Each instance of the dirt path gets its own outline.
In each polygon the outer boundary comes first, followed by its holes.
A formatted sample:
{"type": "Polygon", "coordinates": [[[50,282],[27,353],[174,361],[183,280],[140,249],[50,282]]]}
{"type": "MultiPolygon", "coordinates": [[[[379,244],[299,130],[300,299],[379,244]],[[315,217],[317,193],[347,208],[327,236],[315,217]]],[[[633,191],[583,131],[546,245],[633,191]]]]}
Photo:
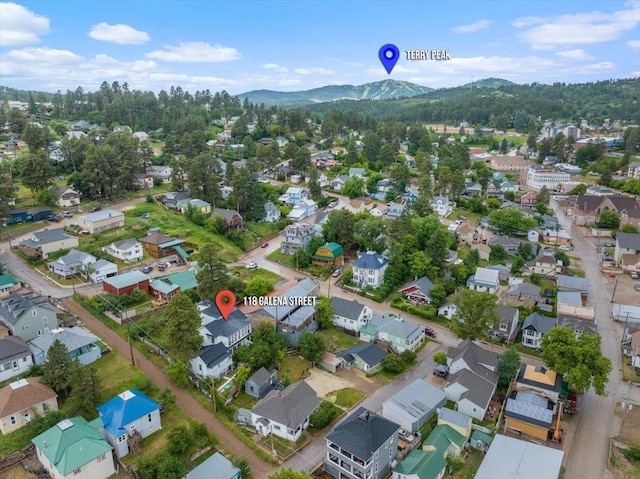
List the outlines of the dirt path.
{"type": "MultiPolygon", "coordinates": [[[[252,472],[255,478],[260,479],[265,478],[276,471],[274,467],[264,461],[243,443],[215,417],[208,410],[203,407],[189,394],[174,384],[166,375],[164,371],[141,354],[134,350],[135,365],[142,371],[160,388],[169,387],[176,396],[176,403],[179,408],[187,413],[197,421],[205,424],[208,428],[229,451],[238,456],[244,457],[248,460],[252,472]]],[[[72,313],[82,320],[83,325],[106,341],[122,355],[130,360],[129,347],[127,341],[122,338],[71,298],[65,298],[60,301],[72,313]]]]}

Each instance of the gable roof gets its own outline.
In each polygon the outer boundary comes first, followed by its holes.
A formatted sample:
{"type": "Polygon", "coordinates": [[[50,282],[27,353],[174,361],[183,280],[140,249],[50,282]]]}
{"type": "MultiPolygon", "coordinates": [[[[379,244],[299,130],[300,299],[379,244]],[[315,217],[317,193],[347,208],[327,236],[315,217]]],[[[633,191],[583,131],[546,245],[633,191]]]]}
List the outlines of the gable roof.
{"type": "Polygon", "coordinates": [[[0,418],[4,418],[10,415],[30,408],[53,398],[57,398],[57,394],[48,386],[40,382],[40,379],[36,377],[31,377],[12,382],[0,389],[0,418]]]}
{"type": "Polygon", "coordinates": [[[252,374],[248,380],[250,380],[259,386],[267,382],[276,372],[275,370],[269,370],[264,367],[262,367],[252,374]]]}
{"type": "Polygon", "coordinates": [[[540,287],[531,283],[522,283],[515,285],[511,286],[506,292],[507,295],[516,295],[525,294],[531,296],[539,296],[541,289],[540,287]]]}
{"type": "Polygon", "coordinates": [[[346,350],[340,352],[336,354],[337,357],[342,358],[349,363],[353,362],[355,358],[352,356],[356,355],[370,367],[380,364],[387,355],[376,343],[359,343],[346,350]]]}
{"type": "Polygon", "coordinates": [[[331,306],[333,311],[335,315],[355,320],[359,318],[366,306],[362,304],[355,299],[350,301],[345,299],[334,296],[331,300],[331,306]]]}
{"type": "Polygon", "coordinates": [[[589,281],[585,278],[581,278],[576,276],[562,275],[558,275],[556,279],[558,289],[559,288],[570,289],[580,291],[588,291],[589,287],[589,281]]]}
{"type": "Polygon", "coordinates": [[[467,415],[451,409],[443,407],[438,410],[438,419],[446,422],[460,427],[464,429],[468,428],[472,422],[472,418],[467,415]]]}
{"type": "Polygon", "coordinates": [[[60,328],[52,330],[33,339],[29,344],[29,346],[34,355],[44,352],[46,353],[56,340],[60,341],[66,348],[68,352],[71,352],[97,342],[101,340],[89,331],[81,327],[74,327],[72,328],[60,328]]]}
{"type": "Polygon", "coordinates": [[[493,394],[494,389],[498,379],[498,374],[485,368],[479,367],[487,372],[484,378],[475,373],[471,370],[467,369],[463,369],[450,376],[449,382],[446,384],[445,391],[451,385],[458,384],[468,390],[461,394],[460,399],[468,399],[468,400],[484,409],[489,403],[493,394]]]}
{"type": "Polygon", "coordinates": [[[26,342],[18,336],[9,336],[5,337],[0,337],[0,363],[4,363],[9,361],[27,356],[30,356],[31,352],[26,342]]]}
{"type": "Polygon", "coordinates": [[[318,397],[313,389],[304,381],[300,381],[290,385],[282,391],[271,391],[251,409],[251,412],[256,415],[284,425],[290,428],[295,429],[299,427],[321,403],[322,399],[318,397]]]}
{"type": "Polygon", "coordinates": [[[462,449],[467,438],[447,424],[438,424],[424,441],[422,446],[433,446],[443,457],[451,444],[455,444],[461,449],[462,449]]]}
{"type": "Polygon", "coordinates": [[[77,416],[62,421],[36,437],[31,441],[38,449],[61,474],[65,476],[103,454],[111,452],[112,448],[104,439],[98,429],[101,425],[100,419],[88,422],[83,417],[77,416]]]}
{"type": "Polygon", "coordinates": [[[515,381],[521,384],[535,387],[554,392],[561,392],[563,388],[563,378],[555,372],[542,366],[535,366],[524,363],[522,363],[515,381]]]}
{"type": "Polygon", "coordinates": [[[226,320],[217,319],[206,324],[205,329],[214,337],[230,337],[250,324],[245,314],[236,308],[231,313],[226,320]]]}
{"type": "Polygon", "coordinates": [[[203,348],[198,356],[205,364],[209,369],[231,356],[227,349],[225,345],[221,343],[215,343],[217,344],[210,345],[203,348]]]}
{"type": "Polygon", "coordinates": [[[436,407],[445,403],[447,396],[445,392],[429,383],[423,379],[418,378],[395,394],[383,403],[383,407],[390,408],[397,414],[404,416],[408,416],[412,423],[420,419],[436,407]]]}
{"type": "Polygon", "coordinates": [[[545,334],[549,332],[556,324],[556,318],[541,315],[537,312],[534,312],[526,318],[523,324],[522,329],[530,328],[536,331],[541,334],[545,334]]]}
{"type": "Polygon", "coordinates": [[[372,314],[371,323],[377,326],[377,331],[400,338],[408,339],[412,339],[423,334],[423,326],[412,322],[408,320],[404,317],[400,317],[386,313],[384,314],[372,314]]]}
{"type": "Polygon", "coordinates": [[[239,217],[241,218],[241,215],[235,210],[226,209],[218,208],[214,208],[212,211],[212,215],[218,215],[223,217],[227,223],[231,222],[234,218],[239,217]]]}
{"type": "Polygon", "coordinates": [[[128,238],[130,239],[119,240],[121,241],[116,241],[112,243],[115,248],[121,250],[127,250],[133,247],[137,244],[139,244],[138,240],[134,238],[128,238]]]}
{"type": "Polygon", "coordinates": [[[516,308],[504,305],[496,305],[496,309],[500,317],[500,323],[505,323],[510,324],[514,317],[517,310],[516,308]]]}
{"type": "Polygon", "coordinates": [[[473,281],[483,283],[491,284],[495,284],[499,283],[499,271],[487,268],[477,267],[477,268],[473,277],[473,281]]]}
{"type": "Polygon", "coordinates": [[[591,319],[587,319],[565,314],[558,315],[557,325],[559,326],[568,327],[578,332],[583,333],[587,333],[592,335],[597,334],[597,324],[595,320],[591,319]]]}
{"type": "Polygon", "coordinates": [[[421,292],[427,296],[430,296],[430,292],[435,286],[428,277],[424,276],[417,280],[409,281],[399,288],[400,293],[401,292],[406,289],[414,287],[414,286],[419,288],[421,292]]]}
{"type": "Polygon", "coordinates": [[[620,248],[631,249],[636,251],[640,250],[640,234],[634,233],[628,233],[618,232],[617,235],[617,242],[620,248]]]}
{"type": "Polygon", "coordinates": [[[103,282],[112,286],[117,289],[119,289],[146,281],[150,281],[150,276],[140,271],[133,270],[125,273],[110,277],[104,279],[103,282]]]}
{"type": "Polygon", "coordinates": [[[62,313],[56,307],[40,296],[30,293],[20,294],[13,292],[0,301],[0,316],[7,324],[12,325],[16,324],[25,312],[35,307],[40,307],[51,311],[56,315],[62,313]]]}
{"type": "Polygon", "coordinates": [[[116,218],[120,217],[124,218],[125,214],[117,210],[107,209],[108,210],[103,210],[81,216],[80,219],[89,222],[97,222],[105,220],[111,218],[116,218]]]}
{"type": "Polygon", "coordinates": [[[370,252],[363,253],[359,255],[357,260],[352,263],[354,267],[357,267],[363,269],[369,269],[376,270],[380,269],[386,265],[389,261],[387,258],[374,251],[368,251],[370,252]]]}
{"type": "Polygon", "coordinates": [[[366,460],[372,456],[382,445],[400,429],[399,425],[363,407],[360,407],[331,431],[326,437],[327,440],[335,444],[361,459],[366,460]]]}
{"type": "Polygon", "coordinates": [[[51,243],[59,241],[66,239],[74,238],[74,237],[66,233],[63,228],[55,228],[57,229],[38,231],[40,232],[35,232],[28,238],[22,241],[21,244],[33,248],[37,248],[45,244],[51,243]]]}
{"type": "Polygon", "coordinates": [[[474,365],[487,365],[495,368],[497,366],[498,358],[498,354],[492,351],[488,351],[481,347],[471,340],[467,339],[459,344],[455,347],[449,347],[447,353],[447,357],[450,358],[452,363],[462,358],[468,366],[472,367],[474,365]]]}
{"type": "Polygon", "coordinates": [[[134,389],[125,391],[103,404],[97,407],[105,429],[112,437],[119,437],[127,432],[127,426],[136,420],[160,408],[159,404],[137,389],[134,389]]]}
{"type": "Polygon", "coordinates": [[[140,243],[156,244],[157,245],[165,243],[175,239],[171,237],[158,231],[148,231],[148,233],[145,237],[140,239],[140,243]]]}
{"type": "Polygon", "coordinates": [[[394,473],[406,476],[416,476],[420,479],[434,479],[438,478],[447,465],[443,455],[438,451],[426,451],[419,449],[415,449],[410,451],[407,455],[393,470],[394,473]]]}
{"type": "Polygon", "coordinates": [[[229,479],[238,475],[240,472],[239,468],[235,467],[231,461],[218,452],[215,453],[184,476],[184,479],[229,479]]]}

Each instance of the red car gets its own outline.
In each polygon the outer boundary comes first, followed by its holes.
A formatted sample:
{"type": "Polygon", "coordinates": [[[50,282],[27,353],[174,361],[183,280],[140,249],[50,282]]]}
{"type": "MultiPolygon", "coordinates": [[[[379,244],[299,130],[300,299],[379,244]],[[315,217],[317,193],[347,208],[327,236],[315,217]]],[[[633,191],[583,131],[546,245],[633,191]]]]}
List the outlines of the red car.
{"type": "Polygon", "coordinates": [[[425,327],[424,330],[425,335],[434,338],[437,336],[437,333],[432,329],[428,327],[425,327]]]}
{"type": "Polygon", "coordinates": [[[265,248],[269,246],[268,242],[264,242],[261,246],[261,248],[265,248]]]}

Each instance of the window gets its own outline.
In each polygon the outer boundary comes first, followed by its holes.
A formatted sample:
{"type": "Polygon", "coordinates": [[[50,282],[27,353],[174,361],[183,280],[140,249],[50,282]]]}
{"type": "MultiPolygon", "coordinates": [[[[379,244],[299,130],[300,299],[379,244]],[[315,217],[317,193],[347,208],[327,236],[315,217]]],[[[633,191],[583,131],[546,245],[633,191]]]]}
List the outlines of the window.
{"type": "Polygon", "coordinates": [[[30,413],[25,413],[23,416],[25,422],[27,422],[27,423],[31,421],[31,417],[30,413]]]}
{"type": "Polygon", "coordinates": [[[42,403],[42,409],[44,413],[45,411],[45,413],[49,411],[49,405],[45,402],[46,403],[42,403]]]}
{"type": "Polygon", "coordinates": [[[96,460],[97,462],[101,462],[106,459],[106,454],[102,454],[102,455],[97,457],[96,460]]]}
{"type": "Polygon", "coordinates": [[[152,415],[150,412],[147,416],[148,422],[152,422],[152,415]]]}
{"type": "Polygon", "coordinates": [[[38,330],[37,333],[38,336],[41,336],[42,334],[42,330],[38,330]]]}
{"type": "Polygon", "coordinates": [[[389,458],[392,458],[393,456],[393,451],[391,448],[389,451],[389,458]]]}
{"type": "Polygon", "coordinates": [[[33,309],[35,310],[32,310],[32,316],[36,317],[38,313],[37,314],[37,310],[33,309]]]}
{"type": "Polygon", "coordinates": [[[117,442],[120,443],[125,441],[126,439],[126,435],[121,435],[123,436],[118,437],[117,442]]]}
{"type": "Polygon", "coordinates": [[[19,361],[13,361],[12,364],[12,368],[15,370],[19,369],[18,362],[19,361]]]}
{"type": "Polygon", "coordinates": [[[14,416],[10,416],[10,423],[11,425],[15,425],[17,422],[16,417],[14,416]]]}
{"type": "Polygon", "coordinates": [[[82,470],[83,469],[79,468],[73,471],[73,475],[79,475],[81,472],[82,470]]]}
{"type": "Polygon", "coordinates": [[[379,452],[377,451],[375,451],[374,458],[378,458],[379,456],[379,452]]]}

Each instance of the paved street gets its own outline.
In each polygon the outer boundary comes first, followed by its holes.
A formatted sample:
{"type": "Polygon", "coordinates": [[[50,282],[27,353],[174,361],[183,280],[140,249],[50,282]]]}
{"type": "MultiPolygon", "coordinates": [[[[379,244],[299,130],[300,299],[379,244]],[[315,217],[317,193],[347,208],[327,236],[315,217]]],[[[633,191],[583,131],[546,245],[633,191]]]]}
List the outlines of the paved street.
{"type": "Polygon", "coordinates": [[[590,281],[588,305],[594,308],[598,324],[598,331],[602,338],[602,350],[604,355],[610,358],[612,365],[606,397],[597,396],[593,390],[586,392],[578,403],[578,423],[575,437],[572,442],[571,449],[565,456],[566,478],[600,479],[613,477],[606,468],[608,449],[608,440],[610,436],[616,436],[619,430],[619,418],[614,416],[615,404],[628,394],[637,402],[640,398],[637,388],[629,385],[622,380],[620,345],[623,332],[621,324],[614,322],[611,315],[611,293],[606,280],[601,273],[594,243],[588,238],[583,237],[583,233],[567,218],[561,208],[556,208],[557,216],[563,228],[570,233],[575,250],[569,254],[581,259],[586,278],[590,281]]]}

